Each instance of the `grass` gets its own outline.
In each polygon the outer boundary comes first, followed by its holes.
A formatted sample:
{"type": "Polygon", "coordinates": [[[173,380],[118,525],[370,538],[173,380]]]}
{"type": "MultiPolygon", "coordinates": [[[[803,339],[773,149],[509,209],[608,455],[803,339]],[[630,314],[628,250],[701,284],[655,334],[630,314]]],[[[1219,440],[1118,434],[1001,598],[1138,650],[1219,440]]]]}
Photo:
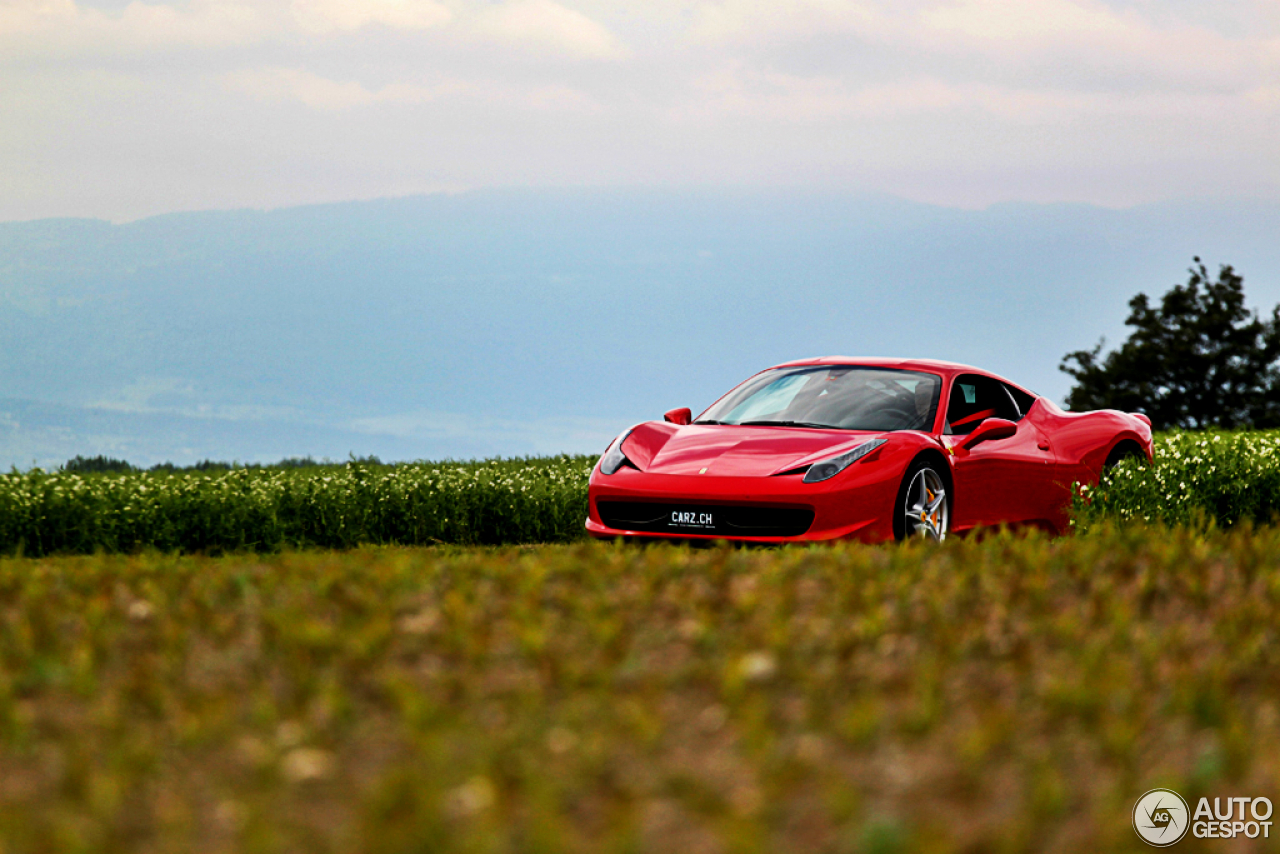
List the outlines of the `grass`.
{"type": "MultiPolygon", "coordinates": [[[[1061,540],[996,538],[946,544],[750,551],[620,547],[588,543],[530,548],[384,548],[215,558],[165,555],[0,559],[0,843],[6,854],[54,851],[245,852],[826,852],[1147,850],[1130,827],[1130,809],[1144,790],[1168,785],[1186,798],[1280,794],[1280,530],[1223,531],[1126,527],[1061,540]]],[[[1179,849],[1225,850],[1231,844],[1188,838],[1179,849]]]]}
{"type": "Polygon", "coordinates": [[[1156,434],[1154,446],[1155,465],[1139,464],[1135,459],[1124,462],[1105,478],[1098,489],[1087,491],[1089,501],[1077,505],[1077,527],[1085,528],[1108,521],[1136,521],[1173,525],[1229,527],[1245,520],[1268,524],[1280,517],[1280,431],[1205,431],[1156,434]]]}
{"type": "Polygon", "coordinates": [[[284,468],[247,467],[224,469],[83,474],[73,471],[0,473],[0,553],[36,556],[57,553],[131,552],[146,548],[191,552],[270,551],[293,547],[349,548],[358,544],[489,544],[568,541],[581,538],[587,512],[586,481],[595,457],[558,457],[389,465],[356,461],[343,465],[284,468]]]}
{"type": "MultiPolygon", "coordinates": [[[[561,543],[583,539],[587,506],[587,481],[594,457],[561,457],[390,465],[358,460],[346,464],[224,468],[211,463],[200,469],[85,473],[73,470],[0,473],[0,554],[90,554],[101,551],[129,553],[147,548],[210,553],[243,550],[270,552],[288,548],[349,548],[363,544],[387,545],[561,543]]],[[[1280,431],[1171,433],[1157,436],[1155,466],[1124,463],[1076,508],[1077,527],[1083,530],[1113,522],[1141,521],[1165,524],[1228,527],[1246,519],[1265,524],[1280,515],[1280,431]]]]}

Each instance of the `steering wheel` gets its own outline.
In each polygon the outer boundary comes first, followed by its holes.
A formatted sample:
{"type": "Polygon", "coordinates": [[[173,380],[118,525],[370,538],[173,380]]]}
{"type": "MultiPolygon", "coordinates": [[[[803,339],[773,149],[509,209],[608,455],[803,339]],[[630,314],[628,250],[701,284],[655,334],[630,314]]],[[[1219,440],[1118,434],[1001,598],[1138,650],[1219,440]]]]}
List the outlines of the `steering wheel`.
{"type": "MultiPolygon", "coordinates": [[[[893,415],[899,417],[900,424],[910,424],[918,420],[919,416],[915,411],[913,406],[909,409],[904,406],[886,406],[878,411],[883,415],[893,415]]],[[[901,429],[899,426],[892,429],[901,429]]]]}

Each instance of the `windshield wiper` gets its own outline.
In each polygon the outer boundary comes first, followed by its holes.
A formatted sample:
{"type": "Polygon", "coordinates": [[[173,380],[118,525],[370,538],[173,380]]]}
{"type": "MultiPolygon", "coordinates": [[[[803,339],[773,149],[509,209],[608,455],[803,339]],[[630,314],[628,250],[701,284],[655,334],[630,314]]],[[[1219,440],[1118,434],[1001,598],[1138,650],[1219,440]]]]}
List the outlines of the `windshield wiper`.
{"type": "Polygon", "coordinates": [[[749,421],[739,422],[739,426],[775,426],[796,427],[820,429],[842,429],[833,425],[801,421],[781,420],[755,420],[749,421]]]}
{"type": "Polygon", "coordinates": [[[727,423],[727,422],[709,419],[703,420],[697,420],[690,423],[700,425],[723,425],[727,423]]]}

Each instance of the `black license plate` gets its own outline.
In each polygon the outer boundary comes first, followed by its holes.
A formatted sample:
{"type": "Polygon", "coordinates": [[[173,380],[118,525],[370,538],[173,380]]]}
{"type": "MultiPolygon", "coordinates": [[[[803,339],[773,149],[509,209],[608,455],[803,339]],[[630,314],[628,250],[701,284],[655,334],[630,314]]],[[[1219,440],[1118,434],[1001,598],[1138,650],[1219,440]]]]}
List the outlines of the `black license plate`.
{"type": "Polygon", "coordinates": [[[672,528],[695,530],[715,530],[715,524],[714,513],[703,510],[686,510],[676,509],[670,511],[668,523],[672,528]]]}

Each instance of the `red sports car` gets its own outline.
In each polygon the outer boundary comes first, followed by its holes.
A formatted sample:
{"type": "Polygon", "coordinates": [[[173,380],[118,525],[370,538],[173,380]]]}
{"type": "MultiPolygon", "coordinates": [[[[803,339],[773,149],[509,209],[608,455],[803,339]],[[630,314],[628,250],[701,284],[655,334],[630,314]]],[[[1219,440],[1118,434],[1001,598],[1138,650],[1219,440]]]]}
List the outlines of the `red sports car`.
{"type": "Polygon", "coordinates": [[[663,422],[646,422],[629,429],[613,441],[590,476],[588,530],[592,536],[715,540],[769,543],[855,539],[874,542],[918,536],[937,539],[983,526],[1034,526],[1059,534],[1067,530],[1072,482],[1095,483],[1104,467],[1128,456],[1152,457],[1151,422],[1143,415],[1111,411],[1065,413],[1052,402],[988,372],[943,361],[827,357],[786,363],[760,372],[732,390],[694,420],[689,409],[668,411],[663,422]]]}

